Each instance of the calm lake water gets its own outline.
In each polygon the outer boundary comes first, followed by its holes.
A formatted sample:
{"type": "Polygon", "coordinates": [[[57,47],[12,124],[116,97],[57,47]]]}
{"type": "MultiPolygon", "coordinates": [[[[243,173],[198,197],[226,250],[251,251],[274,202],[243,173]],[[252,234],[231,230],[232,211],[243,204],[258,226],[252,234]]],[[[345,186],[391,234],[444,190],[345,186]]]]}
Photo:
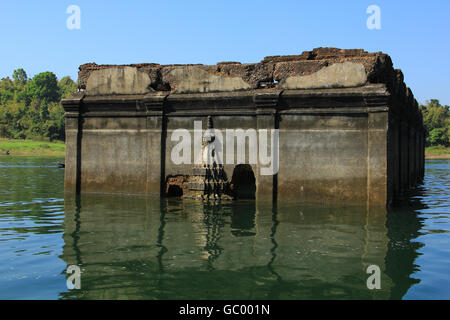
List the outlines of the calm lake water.
{"type": "Polygon", "coordinates": [[[427,160],[425,182],[415,189],[402,209],[388,210],[354,207],[330,207],[283,203],[275,207],[268,203],[238,202],[213,206],[194,201],[111,195],[83,195],[80,199],[64,193],[63,183],[64,170],[57,167],[58,158],[14,157],[1,156],[0,161],[0,299],[450,299],[450,160],[427,160]],[[81,290],[68,290],[66,283],[68,265],[78,265],[81,269],[81,290]],[[381,290],[369,290],[366,285],[368,265],[378,265],[381,270],[381,290]]]}

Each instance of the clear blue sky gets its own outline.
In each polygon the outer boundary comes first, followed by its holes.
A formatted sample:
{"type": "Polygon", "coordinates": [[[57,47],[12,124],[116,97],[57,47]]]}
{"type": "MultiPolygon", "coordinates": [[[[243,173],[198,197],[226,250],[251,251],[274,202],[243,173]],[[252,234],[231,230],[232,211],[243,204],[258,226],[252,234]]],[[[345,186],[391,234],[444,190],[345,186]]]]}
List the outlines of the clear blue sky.
{"type": "Polygon", "coordinates": [[[344,48],[362,48],[368,51],[382,51],[391,55],[395,67],[403,70],[407,85],[411,87],[419,103],[431,98],[439,99],[441,103],[450,105],[450,18],[450,1],[383,1],[379,0],[321,1],[235,1],[231,0],[187,1],[132,1],[77,0],[31,1],[1,1],[0,9],[0,77],[11,76],[14,69],[24,68],[30,77],[42,71],[52,71],[60,78],[68,74],[76,81],[79,64],[94,62],[101,64],[124,64],[144,62],[168,63],[193,63],[214,64],[220,61],[257,62],[267,55],[295,54],[321,46],[330,46],[344,48]],[[366,8],[373,3],[381,8],[381,30],[369,30],[366,26],[367,15],[366,8]],[[81,30],[70,30],[66,27],[67,7],[73,4],[81,8],[81,30]]]}

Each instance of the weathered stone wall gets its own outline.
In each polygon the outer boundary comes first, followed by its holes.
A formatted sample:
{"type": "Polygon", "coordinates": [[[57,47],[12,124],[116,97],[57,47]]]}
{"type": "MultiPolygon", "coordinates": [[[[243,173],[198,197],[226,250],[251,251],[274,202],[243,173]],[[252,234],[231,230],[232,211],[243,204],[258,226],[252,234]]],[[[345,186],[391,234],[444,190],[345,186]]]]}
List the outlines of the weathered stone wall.
{"type": "MultiPolygon", "coordinates": [[[[167,177],[191,174],[192,165],[175,165],[169,156],[176,142],[171,140],[172,131],[182,128],[187,129],[194,137],[194,120],[201,120],[206,130],[206,117],[211,116],[217,129],[279,129],[279,148],[280,170],[275,176],[261,176],[259,164],[251,164],[256,180],[256,199],[261,200],[284,200],[374,204],[385,205],[401,198],[407,190],[423,177],[424,151],[422,118],[410,89],[404,85],[402,72],[394,69],[388,55],[381,53],[368,53],[362,50],[342,50],[334,48],[318,48],[300,55],[267,57],[259,63],[243,64],[232,62],[220,63],[215,66],[142,64],[125,66],[101,66],[94,64],[81,65],[79,76],[79,91],[71,98],[63,101],[66,113],[67,148],[66,161],[66,191],[113,192],[147,194],[163,194],[167,177]]],[[[236,165],[224,164],[225,171],[230,178],[236,165]]]]}

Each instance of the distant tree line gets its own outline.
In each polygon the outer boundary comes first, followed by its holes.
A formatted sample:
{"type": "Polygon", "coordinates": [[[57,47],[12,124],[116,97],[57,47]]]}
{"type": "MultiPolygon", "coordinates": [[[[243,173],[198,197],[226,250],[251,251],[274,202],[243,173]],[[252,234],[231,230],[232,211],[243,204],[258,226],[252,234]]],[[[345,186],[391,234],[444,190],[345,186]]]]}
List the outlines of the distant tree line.
{"type": "Polygon", "coordinates": [[[0,137],[7,138],[22,139],[63,140],[65,139],[64,116],[64,112],[60,100],[69,97],[72,93],[76,91],[77,85],[69,76],[65,77],[58,81],[56,75],[51,72],[43,72],[36,75],[31,79],[28,78],[26,72],[22,69],[18,69],[13,72],[12,79],[7,77],[0,80],[0,137]]]}
{"type": "Polygon", "coordinates": [[[427,101],[425,105],[421,105],[420,108],[423,116],[423,120],[426,131],[426,146],[436,146],[440,145],[442,146],[449,147],[450,143],[450,107],[446,105],[443,107],[437,99],[432,99],[429,101],[427,101]]]}

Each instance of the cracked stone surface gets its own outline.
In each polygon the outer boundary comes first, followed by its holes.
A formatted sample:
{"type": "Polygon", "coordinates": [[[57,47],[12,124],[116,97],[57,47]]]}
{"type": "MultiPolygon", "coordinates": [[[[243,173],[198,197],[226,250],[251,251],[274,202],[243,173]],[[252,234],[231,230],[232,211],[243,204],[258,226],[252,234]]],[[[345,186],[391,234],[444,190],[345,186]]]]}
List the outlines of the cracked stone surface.
{"type": "Polygon", "coordinates": [[[265,57],[260,63],[220,62],[215,65],[190,64],[186,65],[162,65],[154,63],[149,63],[125,65],[99,65],[92,63],[81,65],[79,69],[79,89],[85,91],[87,95],[132,94],[142,94],[154,92],[185,93],[226,92],[271,88],[286,89],[314,89],[351,87],[362,86],[368,83],[384,83],[389,90],[406,94],[410,91],[404,84],[402,72],[393,68],[392,60],[387,54],[380,52],[370,53],[360,49],[340,49],[326,47],[303,52],[299,55],[273,56],[265,57]]]}

